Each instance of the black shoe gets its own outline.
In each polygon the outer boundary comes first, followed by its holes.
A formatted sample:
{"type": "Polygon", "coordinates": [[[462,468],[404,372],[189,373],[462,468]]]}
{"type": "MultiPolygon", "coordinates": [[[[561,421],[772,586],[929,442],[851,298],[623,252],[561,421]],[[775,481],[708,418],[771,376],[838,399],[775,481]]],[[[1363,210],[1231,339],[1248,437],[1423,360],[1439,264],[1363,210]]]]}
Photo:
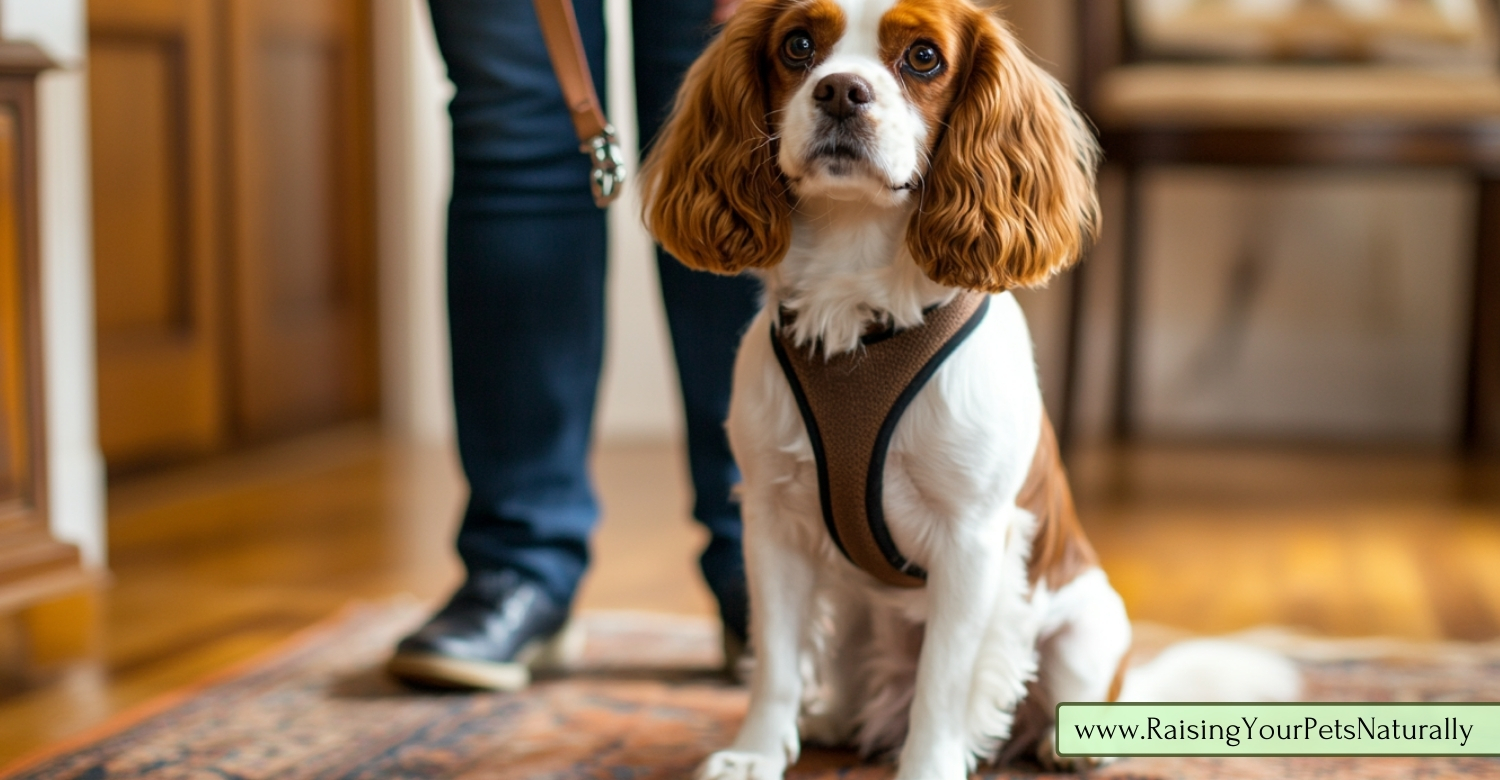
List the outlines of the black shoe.
{"type": "Polygon", "coordinates": [[[532,668],[567,664],[581,648],[582,632],[569,629],[568,607],[555,601],[540,586],[511,571],[471,576],[445,607],[417,632],[401,641],[386,668],[392,675],[408,682],[430,686],[507,691],[519,691],[529,685],[532,668]]]}

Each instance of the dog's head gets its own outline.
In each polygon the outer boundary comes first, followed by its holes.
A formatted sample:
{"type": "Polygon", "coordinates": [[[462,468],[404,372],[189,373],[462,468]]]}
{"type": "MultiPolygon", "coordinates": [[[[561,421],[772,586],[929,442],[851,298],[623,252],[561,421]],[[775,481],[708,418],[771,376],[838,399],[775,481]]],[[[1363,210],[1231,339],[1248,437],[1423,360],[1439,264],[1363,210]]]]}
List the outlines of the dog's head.
{"type": "Polygon", "coordinates": [[[775,265],[791,245],[792,211],[799,199],[820,197],[913,207],[905,239],[912,256],[931,279],[949,286],[992,292],[1041,283],[1074,260],[1098,224],[1094,181],[1098,151],[1091,134],[1060,85],[1031,61],[1003,23],[965,0],[747,0],[688,74],[671,117],[643,169],[646,224],[665,248],[691,267],[724,273],[775,265]]]}

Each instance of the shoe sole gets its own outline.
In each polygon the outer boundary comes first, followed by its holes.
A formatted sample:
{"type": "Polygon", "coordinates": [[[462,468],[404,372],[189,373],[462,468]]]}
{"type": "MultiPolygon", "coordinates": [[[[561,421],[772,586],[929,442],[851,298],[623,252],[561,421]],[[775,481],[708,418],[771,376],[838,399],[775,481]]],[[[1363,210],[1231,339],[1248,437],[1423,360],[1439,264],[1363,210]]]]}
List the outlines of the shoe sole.
{"type": "Polygon", "coordinates": [[[581,656],[586,637],[580,623],[570,621],[554,636],[529,642],[517,654],[515,662],[492,662],[463,659],[428,653],[397,653],[386,665],[387,671],[395,677],[410,682],[435,687],[506,692],[517,692],[529,687],[533,670],[564,670],[575,664],[581,656]]]}

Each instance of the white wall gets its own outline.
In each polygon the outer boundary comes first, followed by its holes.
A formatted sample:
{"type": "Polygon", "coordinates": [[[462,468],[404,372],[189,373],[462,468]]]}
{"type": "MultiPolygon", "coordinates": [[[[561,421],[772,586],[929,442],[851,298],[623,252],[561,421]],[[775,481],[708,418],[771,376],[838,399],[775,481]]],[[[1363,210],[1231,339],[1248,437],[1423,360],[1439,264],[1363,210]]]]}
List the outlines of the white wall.
{"type": "Polygon", "coordinates": [[[425,3],[420,0],[378,0],[374,6],[376,46],[378,189],[380,291],[383,406],[387,430],[422,443],[444,443],[452,439],[452,407],[447,352],[444,258],[445,205],[451,177],[450,145],[446,103],[451,94],[435,44],[425,3]]]}
{"type": "MultiPolygon", "coordinates": [[[[429,443],[452,439],[452,414],[443,283],[444,212],[451,174],[446,102],[450,93],[423,0],[377,0],[376,15],[380,181],[383,385],[388,430],[429,443]]],[[[679,430],[680,407],[649,239],[638,222],[639,201],[633,188],[611,208],[608,345],[597,424],[598,438],[607,442],[673,437],[679,430]]],[[[633,172],[635,133],[630,75],[629,0],[610,0],[607,15],[611,36],[609,87],[612,120],[622,132],[633,172]]]]}
{"type": "Polygon", "coordinates": [[[97,442],[92,276],[85,6],[83,0],[3,0],[0,24],[8,38],[33,41],[41,45],[62,67],[43,76],[39,86],[39,120],[42,275],[45,341],[49,492],[53,530],[57,537],[79,544],[88,563],[98,566],[105,562],[104,470],[97,442]]]}

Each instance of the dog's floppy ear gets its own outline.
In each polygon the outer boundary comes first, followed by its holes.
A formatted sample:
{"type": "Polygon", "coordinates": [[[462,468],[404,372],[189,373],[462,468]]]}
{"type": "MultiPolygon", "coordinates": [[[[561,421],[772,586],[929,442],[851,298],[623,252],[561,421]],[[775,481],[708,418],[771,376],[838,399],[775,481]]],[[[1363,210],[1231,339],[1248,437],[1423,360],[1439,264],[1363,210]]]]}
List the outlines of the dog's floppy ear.
{"type": "Polygon", "coordinates": [[[687,74],[673,110],[642,170],[645,225],[668,251],[690,267],[726,274],[773,265],[785,255],[791,240],[791,210],[785,182],[774,159],[777,149],[769,130],[766,76],[767,36],[779,10],[777,3],[750,1],[743,4],[687,74]]]}
{"type": "Polygon", "coordinates": [[[1002,23],[983,12],[972,17],[967,72],[921,185],[920,204],[909,225],[907,245],[915,260],[933,280],[946,285],[990,292],[1040,284],[1075,261],[1099,225],[1095,181],[1098,152],[1092,133],[1059,83],[1032,62],[1002,23]]]}

